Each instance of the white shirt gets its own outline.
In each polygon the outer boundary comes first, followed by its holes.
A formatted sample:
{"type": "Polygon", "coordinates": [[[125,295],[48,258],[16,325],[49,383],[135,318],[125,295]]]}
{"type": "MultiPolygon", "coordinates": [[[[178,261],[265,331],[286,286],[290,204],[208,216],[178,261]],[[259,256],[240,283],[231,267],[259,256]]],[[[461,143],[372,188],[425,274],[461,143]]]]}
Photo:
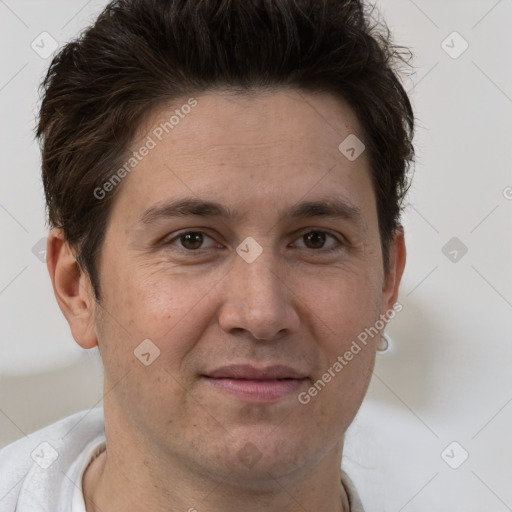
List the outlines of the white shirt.
{"type": "MultiPolygon", "coordinates": [[[[85,470],[94,457],[105,448],[105,439],[103,409],[102,406],[94,409],[82,411],[61,420],[11,444],[0,450],[0,512],[86,512],[82,488],[82,480],[85,470]]],[[[349,503],[344,506],[350,512],[364,512],[360,499],[349,477],[342,470],[341,475],[342,483],[346,491],[349,503]]]]}

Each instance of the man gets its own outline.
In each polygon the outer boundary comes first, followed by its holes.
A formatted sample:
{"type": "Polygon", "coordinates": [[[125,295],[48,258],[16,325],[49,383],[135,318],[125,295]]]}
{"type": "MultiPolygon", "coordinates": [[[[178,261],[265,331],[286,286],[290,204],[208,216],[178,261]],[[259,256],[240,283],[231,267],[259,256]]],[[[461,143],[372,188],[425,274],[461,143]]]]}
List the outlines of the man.
{"type": "Polygon", "coordinates": [[[391,66],[401,57],[382,30],[378,33],[359,1],[224,0],[212,1],[126,0],[111,3],[81,38],[66,45],[53,60],[46,79],[37,133],[42,144],[44,182],[51,228],[46,258],[55,296],[77,343],[85,349],[98,347],[104,366],[104,407],[71,416],[1,451],[1,509],[104,512],[149,510],[214,512],[232,510],[356,512],[364,509],[348,476],[340,469],[345,434],[366,393],[385,322],[394,314],[405,261],[404,234],[399,222],[401,202],[407,187],[406,171],[413,157],[413,114],[408,98],[391,66]]]}

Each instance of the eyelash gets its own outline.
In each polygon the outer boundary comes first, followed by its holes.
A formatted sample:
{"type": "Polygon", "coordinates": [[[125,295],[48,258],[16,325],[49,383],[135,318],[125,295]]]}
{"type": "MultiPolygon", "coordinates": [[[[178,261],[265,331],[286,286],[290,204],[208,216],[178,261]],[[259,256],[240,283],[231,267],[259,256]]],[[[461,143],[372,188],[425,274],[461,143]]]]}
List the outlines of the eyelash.
{"type": "MultiPolygon", "coordinates": [[[[308,250],[327,255],[338,252],[343,249],[345,244],[341,242],[338,238],[328,231],[320,229],[311,229],[302,233],[297,239],[297,240],[311,233],[322,233],[334,239],[337,243],[335,246],[328,249],[311,249],[306,247],[300,249],[308,250]]],[[[184,236],[191,233],[201,234],[213,240],[213,237],[212,237],[203,231],[197,230],[189,230],[181,232],[164,242],[165,247],[173,245],[173,242],[178,241],[184,236]]],[[[182,247],[176,246],[178,250],[191,254],[195,254],[200,255],[204,251],[208,250],[210,248],[202,249],[202,248],[193,250],[182,247]]]]}

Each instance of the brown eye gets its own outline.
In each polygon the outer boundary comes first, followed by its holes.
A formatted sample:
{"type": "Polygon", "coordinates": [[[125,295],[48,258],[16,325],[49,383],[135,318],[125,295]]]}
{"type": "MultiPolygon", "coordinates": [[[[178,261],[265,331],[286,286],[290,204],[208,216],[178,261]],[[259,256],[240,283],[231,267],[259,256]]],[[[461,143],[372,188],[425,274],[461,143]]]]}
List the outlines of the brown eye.
{"type": "Polygon", "coordinates": [[[183,251],[198,251],[204,249],[210,249],[216,247],[216,242],[208,235],[199,231],[187,231],[170,238],[164,244],[172,248],[177,248],[183,251]]]}
{"type": "Polygon", "coordinates": [[[323,230],[312,230],[305,233],[297,239],[296,246],[302,249],[309,249],[322,254],[334,253],[343,249],[345,244],[332,234],[323,230]]]}
{"type": "Polygon", "coordinates": [[[326,238],[326,233],[317,231],[313,231],[302,236],[305,243],[308,248],[317,249],[322,248],[325,242],[326,238]]]}
{"type": "Polygon", "coordinates": [[[199,232],[190,232],[180,236],[179,239],[184,248],[191,250],[195,250],[200,248],[203,242],[203,234],[199,232]]]}

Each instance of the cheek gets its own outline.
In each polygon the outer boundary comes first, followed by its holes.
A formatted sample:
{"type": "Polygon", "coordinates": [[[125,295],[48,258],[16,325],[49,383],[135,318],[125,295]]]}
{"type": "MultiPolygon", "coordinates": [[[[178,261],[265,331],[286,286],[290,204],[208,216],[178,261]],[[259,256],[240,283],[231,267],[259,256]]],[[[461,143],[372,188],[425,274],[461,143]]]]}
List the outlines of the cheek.
{"type": "Polygon", "coordinates": [[[152,415],[161,419],[162,424],[168,421],[168,409],[163,404],[172,404],[185,410],[187,396],[182,392],[190,384],[185,381],[188,377],[181,372],[181,366],[187,359],[187,354],[192,351],[204,327],[200,322],[206,318],[207,296],[207,284],[200,286],[187,286],[182,280],[131,268],[120,265],[108,277],[103,298],[105,305],[100,328],[100,348],[108,389],[116,389],[110,398],[118,400],[134,415],[132,419],[136,421],[139,408],[145,409],[143,416],[150,410],[152,415]]]}
{"type": "Polygon", "coordinates": [[[105,287],[105,304],[111,314],[107,319],[111,331],[106,341],[109,345],[114,346],[118,356],[123,351],[127,357],[132,357],[134,349],[145,339],[149,339],[161,350],[162,361],[166,359],[165,363],[169,368],[176,367],[187,352],[191,350],[210,319],[212,307],[211,296],[219,279],[214,276],[195,277],[188,274],[174,272],[164,265],[140,266],[119,264],[110,274],[105,287]]]}
{"type": "Polygon", "coordinates": [[[308,284],[315,290],[314,299],[309,302],[311,310],[308,314],[317,329],[315,335],[321,357],[315,382],[322,381],[317,385],[319,397],[317,405],[320,409],[319,414],[332,418],[336,416],[335,424],[344,423],[348,425],[357,411],[366,392],[371,376],[375,360],[376,348],[376,338],[365,337],[365,333],[379,318],[381,299],[381,291],[376,278],[366,271],[355,271],[328,279],[313,286],[313,282],[308,284]]]}
{"type": "MultiPolygon", "coordinates": [[[[362,348],[360,352],[352,355],[350,361],[344,360],[344,364],[334,364],[339,354],[342,359],[346,351],[339,346],[339,350],[335,350],[328,364],[323,367],[310,386],[300,396],[301,404],[308,402],[304,407],[308,418],[313,418],[317,428],[323,431],[324,441],[329,439],[333,443],[337,442],[342,434],[349,427],[356,415],[366,394],[371,377],[375,358],[375,350],[369,345],[362,348]]],[[[348,350],[349,346],[343,347],[348,350]]]]}
{"type": "Polygon", "coordinates": [[[375,351],[372,347],[367,346],[349,362],[339,374],[335,374],[335,376],[330,383],[329,395],[324,405],[334,418],[331,424],[338,425],[342,425],[342,431],[345,431],[350,425],[358,411],[365,396],[371,379],[375,358],[375,351]]]}
{"type": "Polygon", "coordinates": [[[346,341],[350,338],[356,338],[360,332],[375,322],[379,314],[382,294],[377,277],[364,268],[352,269],[322,275],[301,278],[300,293],[307,310],[311,311],[312,320],[320,327],[324,325],[324,334],[320,339],[325,339],[334,350],[343,348],[346,341]]]}

